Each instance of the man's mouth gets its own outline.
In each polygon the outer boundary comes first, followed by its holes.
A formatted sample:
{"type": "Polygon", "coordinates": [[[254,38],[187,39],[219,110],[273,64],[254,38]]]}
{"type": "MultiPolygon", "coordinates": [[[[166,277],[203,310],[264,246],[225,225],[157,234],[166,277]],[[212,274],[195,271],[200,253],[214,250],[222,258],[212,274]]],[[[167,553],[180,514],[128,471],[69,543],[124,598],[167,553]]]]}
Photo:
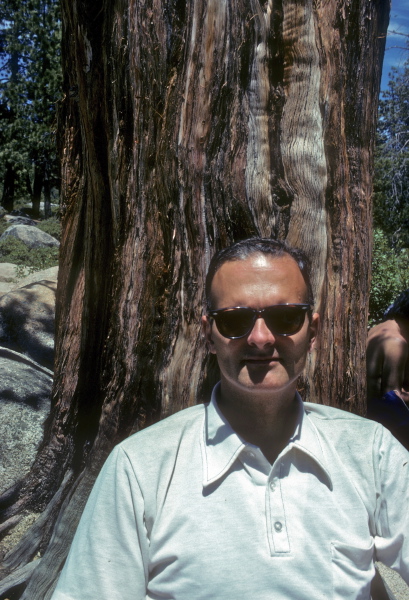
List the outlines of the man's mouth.
{"type": "Polygon", "coordinates": [[[253,356],[251,357],[246,357],[244,360],[245,363],[254,364],[267,364],[271,362],[278,362],[280,361],[279,357],[273,356],[253,356]]]}

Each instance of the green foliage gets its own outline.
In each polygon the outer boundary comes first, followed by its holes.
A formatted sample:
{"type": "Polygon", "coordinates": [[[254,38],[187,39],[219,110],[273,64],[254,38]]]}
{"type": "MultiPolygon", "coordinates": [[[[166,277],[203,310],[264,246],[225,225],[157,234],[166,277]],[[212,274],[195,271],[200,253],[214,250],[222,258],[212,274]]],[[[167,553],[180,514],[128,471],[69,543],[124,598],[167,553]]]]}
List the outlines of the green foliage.
{"type": "Polygon", "coordinates": [[[387,90],[383,93],[380,101],[374,176],[374,248],[372,268],[372,283],[369,307],[369,324],[373,325],[380,321],[385,310],[401,292],[409,287],[409,129],[409,54],[402,70],[392,69],[387,90]]]}
{"type": "MultiPolygon", "coordinates": [[[[0,241],[0,262],[8,262],[17,265],[21,272],[21,276],[28,268],[28,272],[34,272],[58,265],[59,253],[59,248],[55,247],[43,247],[31,249],[20,240],[10,236],[0,241]]],[[[43,221],[38,224],[38,228],[59,240],[61,237],[61,225],[57,216],[43,221]]],[[[5,221],[0,221],[0,237],[11,224],[5,221]]]]}
{"type": "Polygon", "coordinates": [[[390,247],[388,241],[387,236],[379,229],[375,229],[374,234],[374,243],[372,269],[372,282],[369,305],[369,325],[373,325],[381,321],[383,313],[402,291],[409,288],[409,255],[407,249],[396,250],[390,247]]]}
{"type": "Polygon", "coordinates": [[[47,233],[53,237],[61,241],[61,224],[58,218],[54,216],[46,220],[42,221],[38,224],[38,228],[47,233]]]}
{"type": "Polygon", "coordinates": [[[3,182],[3,200],[8,187],[7,193],[32,198],[44,184],[53,185],[58,178],[58,172],[54,132],[55,126],[56,104],[60,96],[62,77],[60,61],[61,25],[59,13],[59,4],[57,0],[3,0],[0,10],[0,59],[1,67],[0,90],[0,178],[3,182]]]}
{"type": "Polygon", "coordinates": [[[28,267],[29,271],[32,272],[41,270],[58,265],[59,248],[55,247],[44,247],[31,249],[20,240],[12,237],[8,237],[0,242],[0,262],[8,262],[17,265],[28,267]]]}
{"type": "MultiPolygon", "coordinates": [[[[47,233],[56,239],[61,241],[61,223],[57,215],[50,218],[40,221],[37,226],[38,228],[47,233]]],[[[11,223],[5,220],[1,219],[0,222],[0,236],[10,227],[11,223]]]]}
{"type": "Polygon", "coordinates": [[[0,237],[6,230],[10,225],[11,224],[4,220],[0,220],[0,237]]]}
{"type": "Polygon", "coordinates": [[[409,57],[401,71],[393,68],[387,91],[383,93],[379,108],[379,117],[374,179],[374,225],[382,229],[386,234],[391,245],[396,248],[409,247],[409,57]]]}

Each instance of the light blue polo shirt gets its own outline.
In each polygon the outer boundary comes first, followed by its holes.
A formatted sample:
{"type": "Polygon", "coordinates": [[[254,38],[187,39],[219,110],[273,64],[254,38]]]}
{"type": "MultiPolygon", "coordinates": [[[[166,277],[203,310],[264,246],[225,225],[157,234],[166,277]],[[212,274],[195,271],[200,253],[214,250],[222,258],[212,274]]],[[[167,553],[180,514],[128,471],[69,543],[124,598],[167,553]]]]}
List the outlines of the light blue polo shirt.
{"type": "Polygon", "coordinates": [[[397,570],[409,583],[409,454],[381,425],[337,409],[303,402],[298,396],[299,412],[295,433],[272,466],[256,446],[246,443],[235,433],[218,409],[214,390],[210,405],[198,405],[182,411],[132,436],[116,447],[104,466],[92,492],[78,528],[72,547],[52,600],[369,600],[375,559],[397,570]]]}

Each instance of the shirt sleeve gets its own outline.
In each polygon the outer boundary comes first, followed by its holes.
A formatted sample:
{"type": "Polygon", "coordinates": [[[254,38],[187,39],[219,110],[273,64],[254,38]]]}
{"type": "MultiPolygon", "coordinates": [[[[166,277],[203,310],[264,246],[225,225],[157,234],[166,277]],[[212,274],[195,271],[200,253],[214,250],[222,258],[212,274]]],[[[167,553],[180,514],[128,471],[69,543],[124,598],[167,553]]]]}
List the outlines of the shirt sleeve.
{"type": "Polygon", "coordinates": [[[375,475],[377,482],[376,534],[375,538],[376,558],[399,573],[409,585],[409,452],[382,426],[380,442],[374,453],[375,475]]]}
{"type": "Polygon", "coordinates": [[[116,447],[107,460],[94,486],[82,516],[65,565],[51,600],[145,600],[148,574],[148,563],[149,543],[144,522],[144,503],[141,491],[128,457],[121,447],[116,447]]]}

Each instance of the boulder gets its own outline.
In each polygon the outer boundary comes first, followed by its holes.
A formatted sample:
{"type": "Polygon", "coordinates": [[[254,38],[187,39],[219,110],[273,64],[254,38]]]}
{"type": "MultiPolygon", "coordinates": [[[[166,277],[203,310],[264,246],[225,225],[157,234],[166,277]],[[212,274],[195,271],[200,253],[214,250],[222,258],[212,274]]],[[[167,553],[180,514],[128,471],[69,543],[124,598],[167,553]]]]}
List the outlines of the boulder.
{"type": "Polygon", "coordinates": [[[0,263],[0,296],[13,290],[19,287],[22,287],[31,283],[45,279],[57,282],[58,274],[58,266],[51,267],[43,270],[30,273],[30,269],[27,267],[18,266],[11,263],[0,263]]]}
{"type": "Polygon", "coordinates": [[[58,266],[54,266],[47,269],[31,272],[33,273],[23,273],[23,277],[19,278],[16,284],[13,289],[26,286],[29,284],[42,281],[43,280],[53,281],[53,282],[57,283],[58,275],[58,266]]]}
{"type": "MultiPolygon", "coordinates": [[[[8,292],[18,285],[19,277],[17,276],[21,275],[21,269],[18,269],[17,266],[11,263],[0,263],[0,295],[8,292]]],[[[26,268],[23,272],[24,276],[28,274],[28,271],[26,268]]]]}
{"type": "Polygon", "coordinates": [[[12,216],[19,216],[23,217],[30,218],[30,216],[27,212],[20,209],[15,209],[10,212],[11,217],[12,216]]]}
{"type": "MultiPolygon", "coordinates": [[[[43,279],[18,288],[0,297],[0,345],[29,357],[41,365],[49,369],[53,369],[54,349],[54,325],[55,299],[57,283],[55,279],[43,279]]],[[[37,275],[38,280],[38,274],[34,273],[30,277],[37,275]]]]}
{"type": "Polygon", "coordinates": [[[52,372],[30,359],[9,349],[0,347],[0,368],[1,372],[0,385],[0,494],[20,479],[30,469],[43,436],[44,422],[49,413],[52,385],[52,372]]]}
{"type": "Polygon", "coordinates": [[[1,241],[10,237],[14,237],[20,240],[30,248],[47,247],[59,246],[60,242],[50,235],[35,227],[27,225],[12,225],[6,229],[0,238],[1,241]]]}
{"type": "Polygon", "coordinates": [[[10,263],[0,263],[0,281],[5,282],[9,282],[16,283],[18,280],[17,265],[10,263]]]}
{"type": "Polygon", "coordinates": [[[25,225],[36,226],[38,223],[30,218],[28,217],[21,216],[5,215],[4,220],[11,225],[12,224],[21,224],[25,225]]]}

